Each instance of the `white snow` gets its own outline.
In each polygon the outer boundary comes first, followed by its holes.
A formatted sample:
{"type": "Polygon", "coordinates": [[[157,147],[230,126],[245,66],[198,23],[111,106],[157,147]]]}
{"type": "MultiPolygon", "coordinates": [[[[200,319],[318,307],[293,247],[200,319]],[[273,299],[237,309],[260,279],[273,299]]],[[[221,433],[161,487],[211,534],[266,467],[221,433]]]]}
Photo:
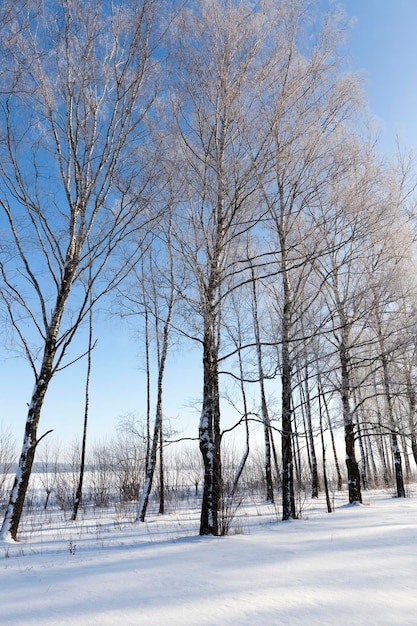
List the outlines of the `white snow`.
{"type": "Polygon", "coordinates": [[[337,497],[335,514],[324,513],[324,501],[303,506],[303,520],[279,522],[279,516],[269,504],[257,503],[240,511],[235,524],[236,534],[220,538],[197,536],[200,510],[186,508],[161,516],[151,515],[145,524],[133,524],[136,504],[128,511],[108,511],[106,518],[93,509],[83,512],[84,518],[75,523],[64,520],[61,510],[25,516],[21,543],[0,543],[0,623],[4,625],[43,625],[112,626],[116,625],[165,626],[230,625],[239,626],[302,625],[417,625],[417,493],[406,499],[398,499],[385,492],[364,493],[366,505],[345,506],[346,494],[337,497]]]}

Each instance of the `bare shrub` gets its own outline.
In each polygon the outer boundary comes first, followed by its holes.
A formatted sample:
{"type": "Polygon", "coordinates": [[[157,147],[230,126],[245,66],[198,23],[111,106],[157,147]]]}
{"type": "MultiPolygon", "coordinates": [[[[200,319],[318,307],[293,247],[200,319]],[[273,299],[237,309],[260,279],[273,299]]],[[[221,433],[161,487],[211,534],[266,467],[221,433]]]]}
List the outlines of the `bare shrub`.
{"type": "Polygon", "coordinates": [[[97,444],[93,449],[90,456],[90,468],[89,475],[90,489],[92,500],[95,506],[100,507],[107,507],[111,499],[114,482],[114,471],[112,459],[111,448],[108,444],[97,444]]]}
{"type": "Polygon", "coordinates": [[[145,427],[137,417],[133,415],[128,415],[120,419],[115,440],[109,445],[114,477],[113,477],[115,488],[118,492],[120,500],[127,502],[138,499],[138,495],[143,485],[145,473],[146,459],[146,438],[145,427]]]}

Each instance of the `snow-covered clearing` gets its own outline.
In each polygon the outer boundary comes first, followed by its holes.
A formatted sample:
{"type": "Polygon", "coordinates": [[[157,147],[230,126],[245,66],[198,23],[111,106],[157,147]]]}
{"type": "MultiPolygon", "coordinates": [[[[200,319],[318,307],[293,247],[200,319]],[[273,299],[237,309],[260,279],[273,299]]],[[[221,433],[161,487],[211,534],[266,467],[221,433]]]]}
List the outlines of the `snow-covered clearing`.
{"type": "Polygon", "coordinates": [[[163,516],[150,516],[146,524],[133,524],[119,511],[98,517],[90,510],[77,523],[65,522],[61,511],[36,513],[36,518],[26,517],[20,544],[0,543],[0,624],[5,625],[54,625],[69,624],[102,626],[109,625],[171,626],[224,625],[345,625],[417,625],[417,494],[400,501],[384,491],[365,494],[366,506],[344,506],[346,495],[336,497],[336,513],[325,514],[323,502],[305,506],[302,520],[281,523],[270,505],[257,504],[239,512],[235,534],[220,538],[198,536],[198,510],[186,509],[163,516]]]}

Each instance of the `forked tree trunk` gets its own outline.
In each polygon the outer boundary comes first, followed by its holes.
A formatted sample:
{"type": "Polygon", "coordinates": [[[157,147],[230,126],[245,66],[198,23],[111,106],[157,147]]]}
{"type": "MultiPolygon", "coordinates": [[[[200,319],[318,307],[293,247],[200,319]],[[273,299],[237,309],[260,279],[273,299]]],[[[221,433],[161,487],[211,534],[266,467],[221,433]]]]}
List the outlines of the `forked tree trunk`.
{"type": "MultiPolygon", "coordinates": [[[[157,403],[152,443],[149,454],[144,485],[139,500],[136,521],[144,522],[150,494],[152,487],[157,458],[158,447],[162,445],[162,429],[163,415],[162,410],[163,386],[163,382],[168,346],[169,322],[167,322],[164,327],[162,352],[159,364],[158,380],[157,403]]],[[[163,456],[160,456],[161,465],[160,468],[160,479],[163,487],[163,456]]],[[[163,513],[163,492],[160,495],[160,513],[163,513]],[[161,502],[162,504],[162,512],[161,509],[161,502]]]]}
{"type": "Polygon", "coordinates": [[[144,485],[139,500],[136,521],[144,522],[150,494],[152,487],[154,474],[157,458],[158,447],[159,447],[160,475],[160,500],[159,513],[164,514],[164,478],[163,455],[163,386],[166,362],[168,353],[169,341],[169,334],[174,304],[174,297],[172,267],[171,268],[171,291],[166,319],[164,325],[162,336],[162,346],[158,361],[157,403],[152,444],[147,455],[147,462],[145,480],[144,485]]]}
{"type": "Polygon", "coordinates": [[[158,390],[158,397],[154,428],[153,438],[147,465],[145,479],[142,491],[139,500],[136,521],[144,522],[150,494],[152,489],[153,479],[157,458],[157,453],[159,444],[160,434],[162,427],[162,398],[158,390]]]}

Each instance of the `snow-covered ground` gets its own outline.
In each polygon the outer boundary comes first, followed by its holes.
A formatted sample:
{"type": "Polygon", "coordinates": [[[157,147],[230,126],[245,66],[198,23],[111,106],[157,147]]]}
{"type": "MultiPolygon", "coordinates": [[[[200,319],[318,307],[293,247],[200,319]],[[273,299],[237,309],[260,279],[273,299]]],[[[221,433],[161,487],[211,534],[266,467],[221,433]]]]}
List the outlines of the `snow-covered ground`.
{"type": "Polygon", "coordinates": [[[325,514],[323,502],[305,505],[302,520],[281,523],[271,506],[257,504],[239,512],[234,534],[220,538],[198,536],[198,510],[186,509],[163,516],[150,516],[146,524],[132,524],[120,509],[104,518],[91,511],[75,523],[63,519],[62,511],[53,511],[26,517],[22,541],[16,544],[0,543],[0,624],[42,626],[67,624],[103,626],[126,625],[152,626],[247,625],[255,626],[286,625],[417,625],[417,494],[400,501],[387,492],[373,492],[365,495],[365,506],[345,506],[346,495],[336,497],[336,513],[325,514]]]}

